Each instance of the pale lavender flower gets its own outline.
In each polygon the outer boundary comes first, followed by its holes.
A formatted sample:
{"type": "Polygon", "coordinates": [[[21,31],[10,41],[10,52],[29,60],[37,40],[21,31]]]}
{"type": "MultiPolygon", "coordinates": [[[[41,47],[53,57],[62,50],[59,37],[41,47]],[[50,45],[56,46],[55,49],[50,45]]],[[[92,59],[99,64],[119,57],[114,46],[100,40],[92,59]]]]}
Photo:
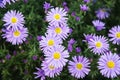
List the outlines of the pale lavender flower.
{"type": "Polygon", "coordinates": [[[84,5],[80,5],[80,9],[83,11],[88,11],[89,8],[88,7],[86,4],[82,4],[84,5]]]}
{"type": "Polygon", "coordinates": [[[52,33],[64,40],[69,36],[69,26],[68,28],[67,24],[62,25],[62,24],[58,26],[53,25],[49,26],[48,25],[47,31],[48,35],[50,33],[52,33]]]}
{"type": "Polygon", "coordinates": [[[73,58],[72,56],[72,61],[69,61],[68,65],[68,69],[72,76],[74,76],[76,78],[84,78],[87,74],[88,76],[88,74],[90,71],[90,65],[89,67],[90,63],[89,61],[86,57],[80,56],[74,56],[73,58]]]}
{"type": "Polygon", "coordinates": [[[66,16],[67,16],[67,11],[65,11],[65,9],[57,7],[56,8],[52,8],[50,11],[49,10],[47,14],[46,19],[49,23],[50,25],[54,25],[59,26],[59,24],[66,24],[66,23],[68,19],[66,16]]]}
{"type": "Polygon", "coordinates": [[[73,46],[70,44],[68,44],[68,49],[67,47],[68,51],[68,52],[72,52],[73,50],[73,46]]]}
{"type": "Polygon", "coordinates": [[[98,9],[96,12],[95,11],[97,18],[102,19],[108,18],[110,14],[108,13],[109,9],[103,8],[98,9]]]}
{"type": "Polygon", "coordinates": [[[48,8],[49,10],[52,6],[51,7],[50,3],[45,2],[43,6],[43,9],[44,7],[45,11],[48,11],[48,8]]]}
{"type": "Polygon", "coordinates": [[[109,78],[114,78],[118,76],[116,75],[120,75],[120,57],[116,54],[108,53],[103,55],[102,55],[99,60],[98,63],[99,67],[98,65],[98,69],[99,69],[101,74],[106,77],[109,78]]]}
{"type": "Polygon", "coordinates": [[[57,68],[54,66],[49,64],[45,61],[43,61],[41,65],[42,66],[42,70],[44,70],[45,77],[46,76],[53,78],[56,76],[60,75],[61,72],[63,68],[61,67],[57,68]]]}
{"type": "Polygon", "coordinates": [[[5,38],[7,39],[5,40],[13,44],[14,45],[18,45],[23,43],[23,41],[25,41],[28,35],[28,29],[23,27],[19,28],[21,29],[15,30],[14,30],[11,28],[3,30],[4,34],[2,35],[4,39],[5,38]]]}
{"type": "Polygon", "coordinates": [[[52,65],[56,67],[56,68],[65,66],[68,60],[67,58],[69,57],[69,54],[67,50],[64,49],[66,48],[60,45],[56,46],[55,46],[51,48],[49,48],[49,50],[44,53],[45,55],[45,61],[50,65],[52,65]]]}
{"type": "Polygon", "coordinates": [[[15,30],[19,29],[17,28],[22,28],[23,27],[25,22],[24,17],[21,12],[14,10],[10,10],[12,11],[9,11],[4,15],[3,20],[5,22],[4,26],[8,28],[7,29],[11,28],[15,30]]]}
{"type": "Polygon", "coordinates": [[[83,34],[85,38],[86,39],[82,41],[87,42],[91,40],[92,39],[94,38],[92,37],[96,35],[94,34],[83,34]]]}
{"type": "Polygon", "coordinates": [[[1,8],[5,8],[5,6],[7,3],[11,4],[11,2],[15,2],[17,0],[0,0],[0,6],[1,8]]]}
{"type": "Polygon", "coordinates": [[[41,69],[36,67],[36,69],[39,71],[32,73],[36,75],[35,79],[40,78],[40,80],[45,80],[45,74],[44,70],[41,69]]]}
{"type": "Polygon", "coordinates": [[[92,22],[97,31],[99,31],[106,28],[104,27],[105,25],[105,23],[101,22],[103,21],[97,20],[96,20],[92,21],[92,22]]]}
{"type": "Polygon", "coordinates": [[[45,36],[42,36],[42,40],[40,41],[39,42],[41,50],[45,51],[49,49],[48,48],[56,46],[62,44],[62,42],[61,38],[55,35],[56,34],[48,33],[50,34],[45,34],[45,36]]]}
{"type": "Polygon", "coordinates": [[[73,45],[76,41],[72,38],[68,41],[68,45],[69,44],[73,45]]]}
{"type": "Polygon", "coordinates": [[[88,47],[90,48],[93,53],[97,54],[101,55],[99,54],[104,54],[109,50],[109,46],[107,38],[103,36],[94,36],[92,40],[91,38],[89,42],[88,40],[88,47]]]}
{"type": "Polygon", "coordinates": [[[113,44],[115,44],[119,45],[120,43],[120,26],[118,25],[119,26],[114,26],[113,28],[109,30],[109,32],[108,36],[110,37],[110,42],[111,40],[113,44]]]}

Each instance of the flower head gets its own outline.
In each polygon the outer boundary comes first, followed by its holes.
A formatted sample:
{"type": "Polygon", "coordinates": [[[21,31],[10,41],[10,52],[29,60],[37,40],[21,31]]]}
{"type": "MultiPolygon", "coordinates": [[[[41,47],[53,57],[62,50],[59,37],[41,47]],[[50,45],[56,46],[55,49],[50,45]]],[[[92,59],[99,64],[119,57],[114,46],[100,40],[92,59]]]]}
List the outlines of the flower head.
{"type": "Polygon", "coordinates": [[[59,24],[63,24],[66,23],[68,18],[65,16],[67,16],[67,12],[62,8],[55,7],[57,8],[53,8],[49,11],[48,12],[46,18],[46,19],[49,23],[50,25],[54,25],[59,26],[59,24]]]}
{"type": "Polygon", "coordinates": [[[92,39],[89,41],[88,42],[89,47],[91,50],[92,51],[96,54],[100,54],[98,55],[102,54],[105,54],[107,50],[108,52],[109,48],[109,45],[106,38],[103,36],[94,36],[93,39],[92,39]]]}
{"type": "Polygon", "coordinates": [[[95,12],[97,17],[97,18],[102,19],[108,18],[110,14],[108,12],[109,10],[105,8],[101,8],[99,9],[95,12]]]}
{"type": "Polygon", "coordinates": [[[99,64],[98,69],[99,69],[101,74],[106,77],[109,78],[113,78],[118,76],[116,75],[120,75],[120,57],[116,54],[109,53],[102,55],[99,60],[98,63],[99,64]]]}
{"type": "Polygon", "coordinates": [[[105,27],[105,23],[104,23],[99,20],[96,20],[92,21],[92,22],[94,26],[97,30],[98,31],[99,31],[105,28],[104,25],[105,27]]]}
{"type": "Polygon", "coordinates": [[[84,34],[85,40],[82,41],[87,42],[91,40],[91,38],[92,40],[95,35],[96,34],[94,34],[84,34]]]}
{"type": "Polygon", "coordinates": [[[111,40],[113,44],[118,44],[116,45],[120,44],[120,26],[118,25],[119,26],[114,26],[113,28],[109,30],[109,32],[108,36],[110,37],[110,42],[111,40]]]}
{"type": "Polygon", "coordinates": [[[17,0],[0,0],[0,7],[3,8],[4,8],[7,3],[11,4],[11,1],[14,2],[17,0]]]}
{"type": "Polygon", "coordinates": [[[39,80],[45,80],[45,74],[44,70],[41,69],[36,67],[36,69],[39,71],[32,73],[38,75],[34,78],[36,79],[39,78],[42,78],[39,80]]]}
{"type": "Polygon", "coordinates": [[[18,30],[14,30],[11,28],[3,30],[4,34],[2,35],[4,39],[5,38],[7,39],[5,40],[13,44],[14,45],[18,44],[17,45],[24,43],[22,42],[25,41],[28,35],[28,29],[23,27],[19,28],[18,30]]]}
{"type": "Polygon", "coordinates": [[[44,70],[45,76],[51,77],[52,78],[56,76],[60,75],[61,71],[62,71],[62,67],[57,68],[54,66],[49,64],[45,61],[44,60],[42,64],[41,67],[42,65],[42,70],[44,70]]]}
{"type": "Polygon", "coordinates": [[[83,11],[88,11],[89,8],[88,7],[85,3],[84,5],[80,5],[80,9],[83,11]]]}
{"type": "Polygon", "coordinates": [[[4,15],[3,20],[5,22],[4,26],[8,28],[7,29],[11,28],[17,30],[15,29],[22,28],[24,26],[25,20],[24,22],[24,17],[21,12],[13,10],[9,11],[4,15]]]}
{"type": "Polygon", "coordinates": [[[86,57],[80,56],[75,56],[73,57],[72,58],[73,61],[69,61],[68,65],[70,65],[68,67],[69,71],[71,74],[73,76],[77,78],[84,78],[86,74],[87,76],[90,71],[90,69],[88,68],[90,68],[89,64],[90,64],[88,59],[86,57]]]}
{"type": "Polygon", "coordinates": [[[69,27],[66,25],[53,26],[55,25],[51,26],[48,26],[47,33],[52,33],[64,40],[68,37],[69,31],[69,27]]]}
{"type": "Polygon", "coordinates": [[[44,51],[48,50],[48,48],[56,46],[62,44],[62,42],[61,38],[52,33],[48,33],[50,34],[45,34],[45,36],[42,36],[42,40],[38,43],[40,43],[40,48],[44,51]]]}
{"type": "Polygon", "coordinates": [[[50,51],[46,51],[45,54],[46,57],[45,60],[48,64],[55,66],[56,68],[65,66],[67,61],[69,61],[67,59],[69,56],[69,54],[67,50],[65,50],[65,48],[63,46],[59,45],[54,47],[53,47],[48,50],[50,51]]]}

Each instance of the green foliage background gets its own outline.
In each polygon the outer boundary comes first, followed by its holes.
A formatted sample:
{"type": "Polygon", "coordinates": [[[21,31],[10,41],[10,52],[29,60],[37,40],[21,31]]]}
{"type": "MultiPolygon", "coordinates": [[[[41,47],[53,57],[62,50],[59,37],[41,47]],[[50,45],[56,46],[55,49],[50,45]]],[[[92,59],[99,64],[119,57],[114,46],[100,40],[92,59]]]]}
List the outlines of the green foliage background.
{"type": "MultiPolygon", "coordinates": [[[[84,38],[83,34],[86,33],[86,34],[93,33],[97,34],[98,35],[103,35],[107,37],[108,32],[110,28],[116,25],[120,25],[120,8],[119,3],[120,5],[120,0],[96,0],[96,2],[94,4],[92,0],[88,5],[90,9],[89,11],[85,12],[80,11],[80,4],[83,4],[83,0],[28,0],[28,3],[25,3],[21,0],[20,0],[15,3],[10,4],[12,5],[7,5],[6,8],[0,8],[0,29],[4,28],[3,27],[3,24],[2,19],[4,15],[7,11],[14,10],[16,10],[22,12],[25,17],[25,22],[26,20],[25,26],[28,28],[29,32],[29,37],[26,39],[29,41],[18,46],[19,45],[14,46],[7,42],[0,36],[0,60],[2,60],[2,62],[0,62],[0,67],[1,79],[4,80],[34,80],[35,75],[32,73],[36,71],[35,67],[41,67],[40,65],[44,56],[42,52],[39,48],[39,43],[36,38],[39,35],[44,35],[45,32],[48,25],[48,24],[45,20],[45,15],[44,11],[43,6],[44,1],[49,2],[50,2],[52,6],[59,7],[63,7],[62,4],[63,1],[66,1],[69,8],[68,17],[69,18],[68,23],[69,27],[73,29],[73,33],[64,41],[64,45],[66,48],[67,50],[67,41],[71,38],[73,38],[78,42],[73,45],[73,48],[74,46],[73,52],[70,53],[70,59],[69,57],[70,60],[72,56],[78,55],[82,55],[87,57],[90,59],[92,59],[91,66],[91,71],[88,76],[87,76],[83,79],[78,79],[81,80],[120,80],[120,79],[119,75],[117,78],[113,79],[108,79],[102,76],[97,68],[97,63],[99,56],[93,54],[88,48],[87,44],[82,42],[82,41],[84,38]],[[98,32],[99,31],[96,31],[92,24],[92,20],[93,20],[97,19],[95,15],[95,11],[99,8],[100,8],[103,7],[110,8],[110,17],[104,20],[103,20],[106,24],[106,29],[103,30],[98,32]],[[80,18],[79,22],[75,20],[75,17],[72,17],[71,14],[74,10],[80,18]],[[81,53],[76,53],[75,51],[75,47],[77,46],[81,47],[82,51],[81,53]],[[4,57],[9,53],[12,56],[10,60],[8,60],[4,57]],[[39,57],[38,58],[35,62],[32,58],[33,55],[37,55],[39,57]],[[17,55],[15,57],[13,54],[14,51],[17,51],[17,55]],[[23,61],[26,60],[26,63],[23,61]]],[[[63,70],[60,76],[53,78],[46,78],[46,80],[78,80],[68,74],[67,65],[63,70]]],[[[114,45],[113,46],[110,42],[110,50],[113,52],[120,53],[120,46],[114,45]],[[116,47],[117,49],[117,50],[115,49],[116,47]]],[[[0,35],[2,35],[2,33],[0,30],[0,35]]]]}

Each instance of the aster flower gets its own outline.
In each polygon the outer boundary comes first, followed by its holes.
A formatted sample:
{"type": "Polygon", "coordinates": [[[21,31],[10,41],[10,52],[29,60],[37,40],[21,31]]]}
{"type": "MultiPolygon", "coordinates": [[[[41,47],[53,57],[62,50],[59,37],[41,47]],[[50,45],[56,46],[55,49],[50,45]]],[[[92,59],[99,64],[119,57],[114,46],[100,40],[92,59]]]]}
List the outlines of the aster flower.
{"type": "Polygon", "coordinates": [[[48,9],[49,9],[53,6],[50,5],[50,3],[45,2],[43,6],[43,7],[47,13],[48,9]]]}
{"type": "Polygon", "coordinates": [[[92,40],[95,35],[96,34],[94,34],[83,34],[85,38],[86,39],[82,41],[87,42],[91,40],[91,38],[92,40]]]}
{"type": "Polygon", "coordinates": [[[98,9],[96,12],[95,11],[97,18],[102,19],[108,18],[110,14],[108,13],[109,9],[103,8],[98,9]]]}
{"type": "Polygon", "coordinates": [[[49,23],[50,24],[54,25],[59,26],[59,24],[63,24],[66,23],[68,18],[65,16],[67,16],[67,12],[62,8],[55,7],[57,8],[53,8],[49,11],[48,12],[46,18],[46,19],[49,23]]]}
{"type": "Polygon", "coordinates": [[[11,1],[14,2],[17,0],[0,0],[0,7],[3,8],[4,8],[7,3],[11,4],[11,1]]]}
{"type": "Polygon", "coordinates": [[[108,52],[109,48],[109,45],[107,39],[103,36],[94,36],[92,40],[91,38],[89,42],[88,40],[89,49],[90,48],[92,52],[93,50],[93,53],[101,55],[99,54],[105,54],[107,50],[108,52]]]}
{"type": "Polygon", "coordinates": [[[119,45],[120,43],[120,26],[118,25],[119,26],[114,26],[113,28],[109,30],[109,32],[108,36],[110,37],[110,42],[111,40],[113,44],[115,44],[119,45]]]}
{"type": "Polygon", "coordinates": [[[42,78],[39,80],[45,80],[45,74],[44,70],[41,69],[36,67],[36,69],[39,71],[32,73],[38,75],[34,78],[36,79],[39,78],[42,78]]]}
{"type": "Polygon", "coordinates": [[[56,46],[62,44],[62,42],[61,38],[55,35],[56,34],[48,33],[50,34],[45,34],[45,36],[40,37],[43,39],[39,42],[41,50],[45,51],[49,49],[48,48],[56,46]]]}
{"type": "Polygon", "coordinates": [[[68,41],[68,45],[69,44],[73,45],[76,41],[72,38],[68,41]]]}
{"type": "Polygon", "coordinates": [[[66,25],[53,26],[55,25],[51,26],[53,25],[49,26],[48,25],[47,33],[52,33],[64,40],[68,37],[69,29],[70,28],[66,25]]]}
{"type": "Polygon", "coordinates": [[[73,46],[70,44],[68,44],[68,50],[67,48],[68,52],[72,52],[73,50],[73,46]]]}
{"type": "Polygon", "coordinates": [[[88,74],[90,71],[89,67],[90,68],[89,64],[90,64],[89,60],[85,57],[81,56],[76,56],[72,57],[72,59],[74,61],[69,61],[68,65],[70,65],[68,67],[69,71],[71,74],[73,76],[77,78],[84,78],[87,74],[88,76],[88,74]]]}
{"type": "Polygon", "coordinates": [[[13,44],[14,45],[18,45],[23,43],[24,40],[25,42],[27,35],[28,37],[28,29],[23,27],[22,27],[17,30],[13,30],[12,28],[6,29],[4,30],[3,28],[3,30],[4,34],[2,35],[4,39],[5,38],[7,39],[5,40],[13,44]]]}
{"type": "Polygon", "coordinates": [[[5,22],[4,26],[8,27],[7,28],[7,29],[12,28],[16,30],[16,29],[21,28],[24,26],[25,20],[24,22],[24,17],[21,12],[13,10],[12,10],[10,11],[9,11],[4,15],[3,20],[5,22]]]}
{"type": "Polygon", "coordinates": [[[60,45],[53,47],[48,50],[50,51],[46,51],[45,54],[46,57],[45,60],[48,64],[55,66],[56,68],[65,66],[67,61],[69,61],[67,59],[69,56],[69,54],[67,50],[64,49],[66,48],[60,45]]]}
{"type": "Polygon", "coordinates": [[[120,75],[120,57],[116,54],[109,53],[102,55],[99,60],[98,63],[99,64],[98,69],[99,69],[101,74],[106,77],[109,78],[113,78],[118,76],[116,75],[120,75]]]}
{"type": "Polygon", "coordinates": [[[84,5],[80,5],[80,9],[83,11],[88,11],[89,8],[88,7],[85,3],[84,5]]]}
{"type": "Polygon", "coordinates": [[[77,53],[81,52],[81,48],[80,47],[76,47],[76,51],[77,53]]]}
{"type": "Polygon", "coordinates": [[[45,61],[44,60],[42,64],[41,67],[42,65],[42,70],[44,70],[46,76],[53,78],[56,76],[60,75],[61,71],[62,71],[62,67],[58,68],[57,68],[54,66],[49,64],[45,61]]]}
{"type": "Polygon", "coordinates": [[[105,27],[105,23],[104,23],[99,20],[95,20],[93,21],[92,22],[94,26],[97,30],[98,31],[103,30],[101,29],[105,29],[104,25],[105,27]]]}

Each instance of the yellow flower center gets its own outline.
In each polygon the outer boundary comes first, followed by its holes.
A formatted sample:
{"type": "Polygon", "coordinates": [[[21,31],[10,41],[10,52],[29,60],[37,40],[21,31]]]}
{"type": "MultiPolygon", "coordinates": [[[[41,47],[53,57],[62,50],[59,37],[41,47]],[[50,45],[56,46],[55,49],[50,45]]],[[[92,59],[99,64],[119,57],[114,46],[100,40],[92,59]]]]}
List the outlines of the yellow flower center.
{"type": "Polygon", "coordinates": [[[48,46],[53,46],[54,44],[54,40],[50,39],[52,40],[48,40],[48,46]]]}
{"type": "Polygon", "coordinates": [[[114,68],[115,67],[115,63],[112,61],[108,61],[107,64],[108,68],[114,68]]]}
{"type": "Polygon", "coordinates": [[[58,34],[60,34],[62,31],[60,27],[56,27],[58,28],[55,28],[55,32],[58,34]]]}
{"type": "Polygon", "coordinates": [[[51,65],[49,67],[50,70],[53,70],[55,67],[51,65]]]}
{"type": "Polygon", "coordinates": [[[60,59],[61,56],[59,52],[55,52],[53,55],[54,59],[60,59]]]}
{"type": "Polygon", "coordinates": [[[12,17],[11,20],[12,23],[16,23],[17,22],[17,18],[16,17],[12,17]]]}
{"type": "Polygon", "coordinates": [[[83,65],[81,63],[77,63],[76,66],[77,69],[81,70],[83,67],[83,65]]]}
{"type": "Polygon", "coordinates": [[[60,20],[61,17],[60,14],[59,15],[58,13],[54,15],[54,19],[59,20],[60,20]]]}
{"type": "Polygon", "coordinates": [[[16,37],[20,36],[21,32],[20,34],[20,31],[17,30],[13,32],[13,35],[16,37]]]}
{"type": "Polygon", "coordinates": [[[102,43],[100,42],[96,42],[95,46],[99,48],[103,47],[102,46],[102,43]]]}
{"type": "Polygon", "coordinates": [[[120,32],[117,32],[116,35],[117,38],[120,38],[120,32]]]}

